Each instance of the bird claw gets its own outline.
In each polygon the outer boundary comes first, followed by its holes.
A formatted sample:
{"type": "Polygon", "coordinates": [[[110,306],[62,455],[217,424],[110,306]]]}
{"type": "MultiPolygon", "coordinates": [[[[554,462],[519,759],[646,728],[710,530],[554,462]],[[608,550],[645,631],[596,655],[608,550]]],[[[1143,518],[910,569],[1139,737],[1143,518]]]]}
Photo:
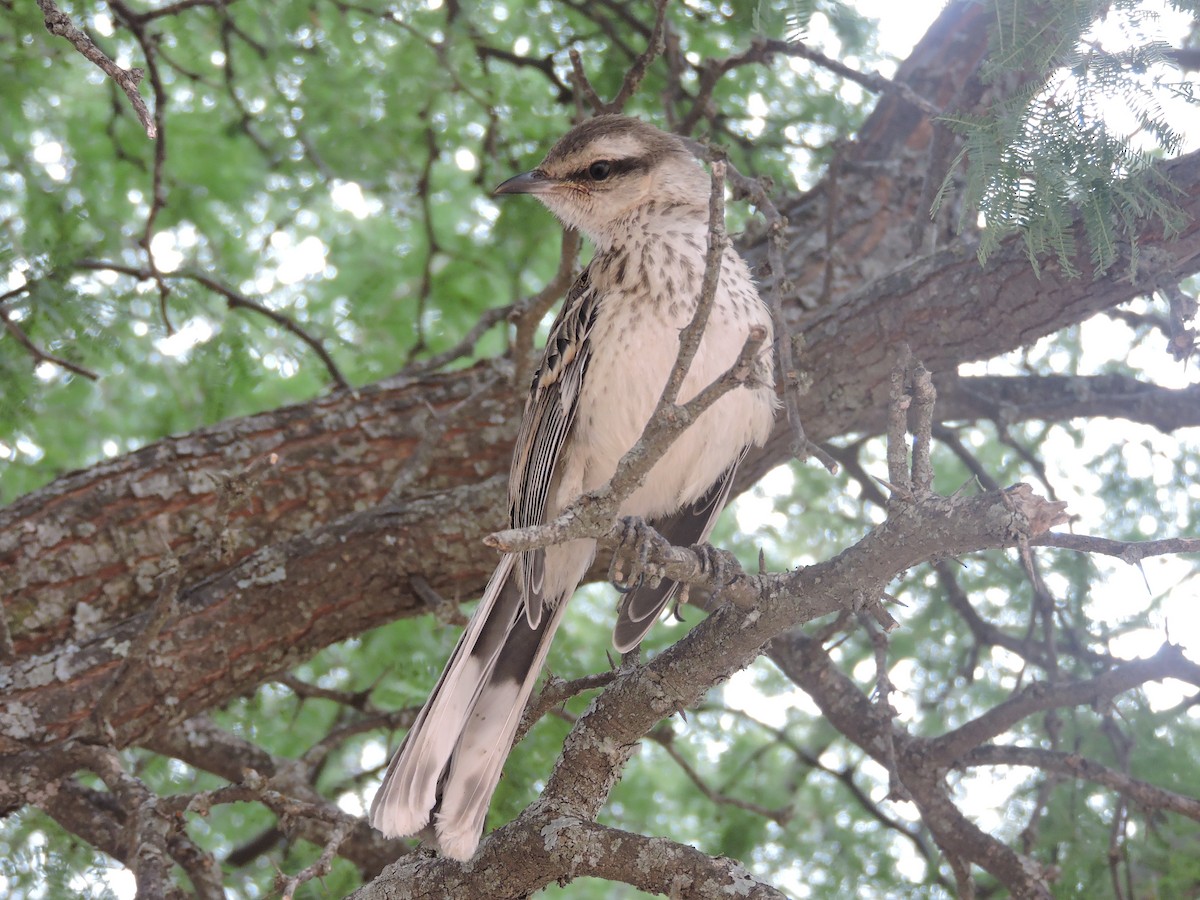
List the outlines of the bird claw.
{"type": "Polygon", "coordinates": [[[622,594],[627,594],[633,592],[643,585],[644,581],[644,574],[639,574],[633,584],[624,583],[620,583],[612,577],[610,572],[610,582],[617,591],[622,594]]]}
{"type": "Polygon", "coordinates": [[[730,583],[741,571],[740,564],[731,552],[708,544],[697,544],[689,548],[699,557],[700,567],[700,574],[706,578],[714,590],[718,590],[730,583]]]}
{"type": "Polygon", "coordinates": [[[657,588],[664,576],[649,560],[649,535],[652,529],[639,517],[625,517],[620,522],[621,532],[613,556],[608,578],[618,592],[627,594],[647,584],[652,588],[657,588]]]}

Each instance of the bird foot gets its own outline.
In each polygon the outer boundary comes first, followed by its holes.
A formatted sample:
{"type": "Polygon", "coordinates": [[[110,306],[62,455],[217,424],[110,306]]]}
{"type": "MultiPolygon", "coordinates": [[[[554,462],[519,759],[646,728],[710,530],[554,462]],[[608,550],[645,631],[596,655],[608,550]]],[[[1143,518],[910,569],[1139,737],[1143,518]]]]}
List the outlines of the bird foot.
{"type": "Polygon", "coordinates": [[[715,547],[710,544],[697,544],[689,547],[699,557],[700,565],[700,574],[708,580],[712,590],[715,592],[727,585],[741,572],[741,567],[736,557],[729,551],[715,547]]]}
{"type": "Polygon", "coordinates": [[[649,540],[653,531],[641,517],[626,517],[619,521],[620,532],[610,567],[608,579],[620,593],[629,593],[646,584],[655,589],[661,582],[664,574],[649,560],[649,540]]]}

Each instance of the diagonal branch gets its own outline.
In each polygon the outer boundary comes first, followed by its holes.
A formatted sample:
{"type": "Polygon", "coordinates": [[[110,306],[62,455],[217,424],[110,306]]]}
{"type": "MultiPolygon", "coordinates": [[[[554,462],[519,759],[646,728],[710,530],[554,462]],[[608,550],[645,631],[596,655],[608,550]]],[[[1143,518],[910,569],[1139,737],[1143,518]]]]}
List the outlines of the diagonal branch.
{"type": "Polygon", "coordinates": [[[78,52],[108,75],[126,94],[148,137],[154,141],[158,135],[158,127],[144,100],[139,93],[139,85],[145,73],[140,67],[127,70],[121,68],[99,49],[88,35],[73,24],[68,16],[59,10],[53,0],[36,0],[43,13],[45,26],[50,33],[62,37],[74,46],[78,52]]]}
{"type": "Polygon", "coordinates": [[[35,364],[46,362],[53,364],[93,381],[97,380],[99,376],[91,370],[64,358],[53,355],[38,347],[34,342],[17,323],[3,304],[4,298],[0,298],[0,319],[3,323],[6,331],[25,348],[33,359],[35,364]]]}
{"type": "Polygon", "coordinates": [[[1133,777],[1075,753],[1068,753],[1031,747],[985,744],[969,751],[958,763],[961,768],[980,766],[1022,766],[1083,779],[1111,788],[1147,810],[1162,810],[1174,812],[1200,822],[1200,799],[1170,791],[1133,777]]]}
{"type": "Polygon", "coordinates": [[[973,748],[1004,733],[1028,716],[1055,708],[1100,702],[1150,681],[1173,677],[1200,688],[1200,666],[1188,660],[1179,646],[1165,642],[1152,657],[1122,663],[1090,680],[1059,682],[1035,682],[1020,690],[1007,700],[961,726],[928,743],[928,759],[946,765],[951,765],[973,748]]]}

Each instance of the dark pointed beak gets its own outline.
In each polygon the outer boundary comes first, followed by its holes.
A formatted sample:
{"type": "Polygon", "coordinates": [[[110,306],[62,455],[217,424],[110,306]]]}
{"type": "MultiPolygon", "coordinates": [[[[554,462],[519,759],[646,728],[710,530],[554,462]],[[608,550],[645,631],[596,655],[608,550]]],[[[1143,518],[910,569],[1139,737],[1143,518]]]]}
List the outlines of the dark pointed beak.
{"type": "Polygon", "coordinates": [[[543,193],[553,188],[558,182],[536,169],[531,171],[517,175],[503,182],[493,190],[494,195],[507,194],[536,194],[543,193]]]}

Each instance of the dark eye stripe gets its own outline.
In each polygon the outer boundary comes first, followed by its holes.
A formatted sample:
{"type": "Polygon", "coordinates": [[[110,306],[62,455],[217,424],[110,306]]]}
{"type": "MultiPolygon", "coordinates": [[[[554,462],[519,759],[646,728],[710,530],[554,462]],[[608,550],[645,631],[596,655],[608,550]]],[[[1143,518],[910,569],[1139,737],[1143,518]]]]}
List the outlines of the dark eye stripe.
{"type": "MultiPolygon", "coordinates": [[[[609,164],[609,175],[603,180],[608,181],[615,177],[635,171],[644,170],[649,167],[646,158],[636,157],[620,159],[606,160],[609,164]]],[[[591,182],[595,181],[589,173],[590,166],[599,160],[594,160],[586,166],[570,174],[565,180],[581,182],[591,182]]]]}

